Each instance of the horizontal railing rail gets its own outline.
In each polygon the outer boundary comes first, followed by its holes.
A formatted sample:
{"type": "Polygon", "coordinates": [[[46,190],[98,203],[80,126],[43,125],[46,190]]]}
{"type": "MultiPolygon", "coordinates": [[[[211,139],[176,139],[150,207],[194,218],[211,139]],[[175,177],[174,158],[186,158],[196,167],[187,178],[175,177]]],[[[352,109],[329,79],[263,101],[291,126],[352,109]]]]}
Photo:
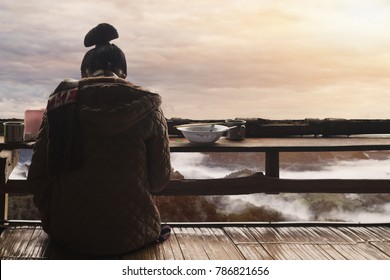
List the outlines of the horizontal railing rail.
{"type": "MultiPolygon", "coordinates": [[[[263,173],[259,172],[249,176],[236,178],[206,179],[193,179],[171,180],[167,186],[161,191],[152,194],[156,196],[171,196],[202,195],[237,195],[263,193],[273,194],[274,193],[390,193],[390,180],[386,179],[286,179],[274,178],[263,175],[263,173]]],[[[26,180],[8,180],[1,193],[12,193],[16,194],[31,193],[26,180]]]]}

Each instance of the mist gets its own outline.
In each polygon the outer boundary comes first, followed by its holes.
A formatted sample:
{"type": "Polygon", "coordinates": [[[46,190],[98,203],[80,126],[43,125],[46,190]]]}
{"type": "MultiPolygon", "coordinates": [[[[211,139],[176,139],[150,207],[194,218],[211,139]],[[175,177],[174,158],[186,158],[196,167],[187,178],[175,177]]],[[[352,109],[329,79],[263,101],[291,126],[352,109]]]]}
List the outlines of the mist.
{"type": "MultiPolygon", "coordinates": [[[[263,210],[267,209],[281,213],[285,221],[336,221],[370,223],[390,222],[390,194],[296,194],[259,194],[228,196],[205,196],[206,200],[220,213],[228,215],[244,213],[250,207],[258,207],[263,210]]],[[[281,178],[298,179],[330,179],[334,178],[351,179],[390,179],[390,156],[388,152],[368,152],[338,153],[327,152],[325,153],[295,153],[281,154],[281,178]]],[[[212,153],[208,154],[200,153],[171,153],[171,161],[173,169],[186,179],[214,179],[228,177],[248,176],[256,172],[264,172],[264,154],[260,153],[212,153]]],[[[25,179],[28,173],[28,169],[31,157],[31,150],[22,150],[19,163],[11,175],[11,179],[25,179]]],[[[203,217],[207,215],[198,209],[194,216],[203,217]]]]}
{"type": "MultiPolygon", "coordinates": [[[[218,200],[218,211],[224,213],[239,213],[244,211],[248,204],[260,207],[265,207],[281,212],[287,221],[338,221],[367,223],[384,222],[390,222],[390,194],[252,194],[248,195],[225,196],[218,200]]],[[[330,153],[303,153],[292,155],[281,155],[281,178],[298,179],[330,179],[334,178],[347,179],[390,179],[390,157],[387,152],[330,153]],[[315,161],[311,163],[307,161],[308,156],[315,161]]],[[[250,175],[255,172],[264,172],[264,159],[262,155],[250,154],[244,155],[220,154],[216,156],[212,154],[189,153],[181,154],[172,154],[172,167],[187,179],[207,179],[250,175]]],[[[205,199],[213,200],[212,196],[205,199]]]]}

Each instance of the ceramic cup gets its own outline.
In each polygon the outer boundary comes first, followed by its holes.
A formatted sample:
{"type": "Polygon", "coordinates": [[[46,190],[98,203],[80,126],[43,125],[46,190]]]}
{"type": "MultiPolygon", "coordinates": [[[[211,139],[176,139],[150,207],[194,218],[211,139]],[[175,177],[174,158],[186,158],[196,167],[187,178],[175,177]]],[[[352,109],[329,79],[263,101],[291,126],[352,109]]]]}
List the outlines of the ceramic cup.
{"type": "Polygon", "coordinates": [[[226,138],[230,140],[241,140],[245,138],[245,133],[246,125],[245,127],[246,122],[245,120],[233,119],[228,119],[230,120],[226,120],[225,122],[228,127],[234,127],[236,128],[229,129],[227,132],[226,138]]]}
{"type": "Polygon", "coordinates": [[[15,121],[11,121],[9,122],[4,122],[4,142],[7,143],[19,143],[24,142],[24,123],[22,122],[15,121]]]}

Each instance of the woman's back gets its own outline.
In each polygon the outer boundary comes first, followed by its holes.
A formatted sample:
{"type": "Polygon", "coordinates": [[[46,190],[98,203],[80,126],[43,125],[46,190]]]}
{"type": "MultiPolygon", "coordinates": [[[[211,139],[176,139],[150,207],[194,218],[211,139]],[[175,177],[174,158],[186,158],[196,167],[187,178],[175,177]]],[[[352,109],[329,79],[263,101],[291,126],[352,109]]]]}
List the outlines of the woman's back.
{"type": "MultiPolygon", "coordinates": [[[[127,82],[109,69],[101,69],[79,81],[73,80],[64,80],[49,98],[47,109],[35,146],[28,178],[28,182],[34,194],[34,201],[42,215],[43,227],[57,242],[72,250],[82,253],[103,255],[125,253],[156,241],[160,233],[160,216],[151,196],[151,192],[157,192],[166,186],[169,181],[170,171],[169,145],[166,121],[160,108],[161,100],[159,95],[144,90],[127,82]]],[[[85,74],[90,72],[89,63],[85,63],[85,74]]],[[[122,69],[119,73],[127,72],[122,69]]]]}

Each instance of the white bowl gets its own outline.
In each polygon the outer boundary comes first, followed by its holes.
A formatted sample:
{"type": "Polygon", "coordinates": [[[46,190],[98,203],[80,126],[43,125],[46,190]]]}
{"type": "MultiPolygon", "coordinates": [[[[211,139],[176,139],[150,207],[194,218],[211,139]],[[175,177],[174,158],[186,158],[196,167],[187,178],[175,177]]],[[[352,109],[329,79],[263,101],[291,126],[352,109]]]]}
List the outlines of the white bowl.
{"type": "Polygon", "coordinates": [[[183,134],[186,139],[192,143],[199,144],[211,144],[217,141],[223,134],[223,133],[229,129],[227,126],[219,125],[196,125],[192,126],[184,126],[176,128],[179,129],[183,134]]]}

